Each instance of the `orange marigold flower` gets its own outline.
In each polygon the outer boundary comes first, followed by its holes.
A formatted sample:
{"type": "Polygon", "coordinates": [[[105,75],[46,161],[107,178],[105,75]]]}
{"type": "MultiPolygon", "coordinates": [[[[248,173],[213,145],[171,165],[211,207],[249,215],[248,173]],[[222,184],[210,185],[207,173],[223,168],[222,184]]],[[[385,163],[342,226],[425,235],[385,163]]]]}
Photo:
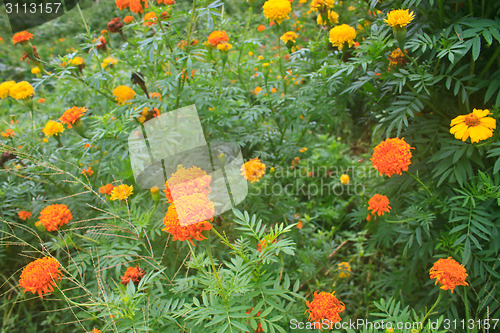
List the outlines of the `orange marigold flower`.
{"type": "Polygon", "coordinates": [[[131,16],[125,16],[123,20],[125,22],[123,23],[129,24],[127,23],[133,22],[133,17],[131,16]]]}
{"type": "Polygon", "coordinates": [[[133,186],[129,186],[125,184],[122,184],[117,186],[112,189],[111,194],[110,200],[127,200],[130,195],[132,195],[133,191],[133,186]]]}
{"type": "Polygon", "coordinates": [[[334,292],[330,293],[322,292],[319,293],[315,291],[314,294],[314,300],[311,302],[307,301],[306,304],[308,308],[309,315],[309,319],[311,322],[320,323],[325,319],[334,323],[340,322],[341,320],[339,313],[345,311],[345,305],[337,299],[334,292]]]}
{"type": "Polygon", "coordinates": [[[208,44],[213,47],[217,47],[217,45],[223,43],[227,43],[229,40],[229,38],[227,34],[224,30],[220,31],[214,31],[208,36],[207,41],[208,44]]]}
{"type": "Polygon", "coordinates": [[[302,229],[303,227],[303,222],[299,220],[296,226],[298,229],[302,229]]]}
{"type": "Polygon", "coordinates": [[[157,0],[158,4],[162,4],[171,5],[175,4],[175,0],[157,0]]]}
{"type": "Polygon", "coordinates": [[[15,34],[13,36],[12,40],[13,44],[24,42],[28,41],[33,38],[33,34],[30,33],[26,31],[22,31],[15,34]]]}
{"type": "Polygon", "coordinates": [[[45,103],[45,98],[39,98],[37,101],[37,102],[42,104],[45,103]]]}
{"type": "MultiPolygon", "coordinates": [[[[388,58],[390,68],[395,67],[404,66],[409,60],[401,50],[400,48],[396,48],[396,49],[392,51],[388,58]]],[[[405,49],[405,53],[408,54],[408,50],[405,49]]]]}
{"type": "Polygon", "coordinates": [[[191,195],[197,193],[201,193],[207,197],[211,190],[210,185],[212,177],[203,170],[195,166],[186,169],[182,166],[179,166],[178,170],[170,176],[165,185],[166,189],[164,191],[168,202],[171,203],[181,197],[191,195]]]}
{"type": "Polygon", "coordinates": [[[390,177],[395,174],[401,175],[403,171],[408,171],[408,168],[411,163],[411,159],[412,155],[411,151],[412,147],[403,139],[395,138],[391,138],[381,142],[381,143],[374,148],[374,152],[371,159],[374,168],[378,170],[381,175],[384,174],[390,177]]]}
{"type": "Polygon", "coordinates": [[[143,7],[142,3],[141,5],[141,0],[133,0],[129,0],[129,7],[131,11],[137,14],[138,13],[143,13],[143,9],[144,9],[147,8],[148,8],[148,4],[147,0],[142,0],[144,3],[144,8],[143,7]]]}
{"type": "Polygon", "coordinates": [[[30,291],[34,294],[37,293],[42,299],[44,295],[53,291],[53,287],[56,286],[56,281],[61,280],[62,274],[59,268],[59,263],[56,259],[49,257],[45,257],[36,260],[28,264],[23,270],[20,277],[19,284],[21,288],[24,288],[24,292],[30,291]]]}
{"type": "Polygon", "coordinates": [[[83,169],[81,172],[81,174],[87,175],[88,177],[92,176],[92,175],[94,172],[91,167],[90,165],[87,169],[83,169]]]}
{"type": "Polygon", "coordinates": [[[207,238],[202,235],[202,231],[206,230],[210,230],[212,228],[212,224],[207,221],[203,221],[185,226],[181,226],[178,217],[176,209],[174,204],[171,204],[168,209],[165,217],[163,221],[165,226],[164,230],[172,235],[175,242],[176,240],[183,241],[187,240],[194,246],[193,239],[201,241],[202,240],[207,238]]]}
{"type": "Polygon", "coordinates": [[[63,114],[59,119],[62,123],[67,125],[68,129],[71,129],[73,124],[78,120],[87,112],[87,109],[83,107],[78,107],[74,106],[71,108],[66,110],[63,114]]]}
{"type": "Polygon", "coordinates": [[[149,12],[144,16],[143,21],[143,25],[148,26],[154,25],[156,23],[157,17],[155,13],[153,12],[149,12]]]}
{"type": "Polygon", "coordinates": [[[10,129],[6,129],[5,131],[1,133],[2,137],[7,138],[13,137],[13,136],[17,134],[13,131],[15,130],[10,129]]]}
{"type": "Polygon", "coordinates": [[[260,32],[266,29],[264,25],[259,25],[257,29],[259,32],[260,32]]]}
{"type": "Polygon", "coordinates": [[[161,99],[161,94],[157,92],[152,92],[154,93],[151,93],[150,97],[153,98],[155,98],[161,101],[162,97],[161,99]]]}
{"type": "Polygon", "coordinates": [[[112,19],[108,22],[107,27],[108,31],[112,33],[116,33],[120,31],[123,27],[123,24],[120,17],[116,17],[112,19]]]}
{"type": "Polygon", "coordinates": [[[129,8],[129,4],[130,0],[115,0],[115,3],[118,9],[122,10],[127,8],[128,6],[129,8]]]}
{"type": "Polygon", "coordinates": [[[32,217],[32,213],[28,211],[26,211],[20,210],[18,213],[18,217],[23,220],[25,221],[30,218],[32,217]]]}
{"type": "Polygon", "coordinates": [[[44,226],[48,232],[59,230],[62,226],[69,223],[73,217],[69,209],[66,205],[62,204],[54,204],[44,208],[40,213],[39,221],[35,223],[37,227],[40,224],[44,226]]]}
{"type": "Polygon", "coordinates": [[[266,165],[262,163],[261,162],[259,158],[255,158],[243,164],[240,170],[242,175],[249,181],[253,183],[259,181],[265,173],[266,165]]]}
{"type": "Polygon", "coordinates": [[[106,51],[107,45],[107,44],[106,40],[104,36],[101,36],[97,39],[92,40],[97,44],[95,45],[97,50],[102,50],[106,51]]]}
{"type": "MultiPolygon", "coordinates": [[[[176,206],[176,211],[178,215],[180,225],[185,226],[200,222],[205,220],[212,219],[215,214],[215,206],[213,202],[207,198],[207,195],[203,193],[193,193],[195,194],[186,195],[178,197],[174,197],[174,202],[176,206]]],[[[177,191],[173,193],[178,194],[177,191]]]]}
{"type": "Polygon", "coordinates": [[[101,333],[101,331],[99,330],[94,328],[91,333],[101,333]]]}
{"type": "Polygon", "coordinates": [[[109,183],[99,188],[99,193],[107,195],[111,195],[111,193],[115,186],[113,184],[109,183]]]}
{"type": "Polygon", "coordinates": [[[119,283],[126,285],[131,281],[133,281],[133,283],[137,285],[145,274],[146,274],[145,270],[140,268],[137,266],[135,267],[128,267],[125,273],[121,278],[122,281],[119,283]]]}
{"type": "Polygon", "coordinates": [[[439,282],[441,285],[440,289],[446,290],[450,290],[452,294],[455,287],[459,285],[468,286],[468,282],[464,282],[468,275],[464,266],[460,264],[456,261],[450,257],[446,259],[442,258],[435,262],[429,273],[431,279],[436,279],[435,286],[439,282]]]}
{"type": "Polygon", "coordinates": [[[385,212],[389,213],[391,208],[389,205],[389,200],[387,196],[378,194],[374,194],[370,199],[368,202],[369,206],[368,205],[368,210],[371,210],[373,215],[378,214],[378,216],[383,215],[384,215],[384,211],[385,212]]]}

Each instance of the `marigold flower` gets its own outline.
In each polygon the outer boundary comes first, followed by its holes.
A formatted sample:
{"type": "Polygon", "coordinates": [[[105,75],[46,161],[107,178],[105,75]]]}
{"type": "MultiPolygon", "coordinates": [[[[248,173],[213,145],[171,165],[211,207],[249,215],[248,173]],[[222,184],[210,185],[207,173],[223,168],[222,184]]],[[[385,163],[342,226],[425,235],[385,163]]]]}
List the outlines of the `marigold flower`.
{"type": "Polygon", "coordinates": [[[329,35],[329,40],[335,48],[336,45],[341,51],[346,43],[350,47],[352,47],[354,43],[354,39],[356,38],[356,33],[355,29],[346,24],[342,24],[335,27],[330,30],[329,35]]]}
{"type": "Polygon", "coordinates": [[[99,330],[94,328],[91,333],[101,333],[101,331],[99,330]]]}
{"type": "Polygon", "coordinates": [[[26,42],[33,38],[33,34],[30,33],[26,31],[22,31],[14,34],[12,40],[13,44],[19,43],[26,42]]]}
{"type": "Polygon", "coordinates": [[[119,86],[113,90],[113,94],[116,98],[117,103],[121,105],[123,105],[128,101],[134,98],[136,94],[134,90],[127,86],[121,85],[119,86]]]}
{"type": "Polygon", "coordinates": [[[41,299],[44,295],[53,291],[56,285],[56,281],[61,280],[62,274],[59,268],[59,263],[56,259],[49,257],[45,257],[36,260],[30,263],[25,267],[24,267],[20,277],[19,284],[21,288],[24,288],[24,292],[31,291],[33,294],[38,293],[41,299]]]}
{"type": "Polygon", "coordinates": [[[81,57],[77,57],[79,56],[75,57],[70,60],[70,64],[74,66],[79,66],[84,64],[84,59],[81,57]]]}
{"type": "Polygon", "coordinates": [[[259,181],[263,176],[265,173],[266,165],[262,163],[261,162],[259,158],[255,158],[253,159],[248,161],[242,165],[241,170],[240,168],[241,173],[246,179],[252,183],[259,181]]]}
{"type": "Polygon", "coordinates": [[[51,232],[59,230],[63,225],[67,224],[71,221],[73,217],[69,209],[66,205],[62,204],[54,204],[44,208],[40,213],[39,221],[35,225],[43,225],[47,231],[51,232]]]}
{"type": "Polygon", "coordinates": [[[227,43],[229,40],[229,38],[227,34],[224,30],[220,31],[214,31],[208,36],[207,41],[208,44],[213,47],[217,47],[219,44],[223,43],[227,43]]]}
{"type": "Polygon", "coordinates": [[[120,30],[123,28],[123,24],[119,16],[114,18],[110,20],[107,25],[107,30],[112,33],[116,33],[121,31],[120,30]]]}
{"type": "Polygon", "coordinates": [[[117,64],[118,62],[118,60],[112,57],[106,57],[104,60],[103,58],[102,67],[105,68],[109,65],[111,67],[117,64]]]}
{"type": "Polygon", "coordinates": [[[78,107],[74,106],[71,108],[66,110],[63,114],[59,119],[62,123],[67,125],[68,129],[71,129],[75,122],[81,118],[87,111],[87,109],[83,107],[78,107]]]}
{"type": "Polygon", "coordinates": [[[104,36],[100,36],[98,39],[94,39],[93,42],[96,43],[95,46],[97,50],[102,50],[106,51],[107,46],[107,42],[104,36]]]}
{"type": "MultiPolygon", "coordinates": [[[[339,14],[336,12],[332,10],[329,10],[328,13],[328,20],[329,20],[331,24],[338,24],[339,14]]],[[[320,13],[317,17],[317,24],[320,25],[325,25],[325,23],[323,21],[322,15],[320,13]]]]}
{"type": "Polygon", "coordinates": [[[31,69],[31,73],[36,75],[41,73],[41,72],[40,68],[36,67],[35,67],[31,69]]]}
{"type": "Polygon", "coordinates": [[[127,8],[128,6],[129,8],[129,4],[130,0],[115,0],[115,3],[118,9],[122,10],[127,8]]]}
{"type": "Polygon", "coordinates": [[[480,110],[482,109],[473,109],[472,113],[465,115],[461,115],[453,119],[450,124],[451,128],[449,133],[454,134],[456,139],[460,139],[465,142],[470,135],[471,143],[478,142],[490,138],[493,134],[493,130],[496,129],[496,119],[487,116],[491,114],[488,109],[480,110]]]}
{"type": "Polygon", "coordinates": [[[386,22],[389,26],[393,27],[402,28],[407,26],[414,18],[414,13],[412,12],[410,13],[408,9],[404,10],[405,9],[401,9],[397,10],[392,10],[392,11],[388,13],[387,18],[383,21],[386,22]]]}
{"type": "Polygon", "coordinates": [[[47,137],[53,136],[54,135],[58,135],[64,131],[64,128],[62,124],[58,122],[51,120],[49,120],[42,131],[45,135],[47,137]]]}
{"type": "Polygon", "coordinates": [[[17,83],[14,81],[7,81],[0,84],[0,99],[5,99],[8,95],[9,97],[9,93],[10,89],[17,83]]]}
{"type": "Polygon", "coordinates": [[[257,87],[253,90],[251,92],[256,95],[257,95],[263,90],[262,88],[258,86],[259,87],[257,87]]]}
{"type": "Polygon", "coordinates": [[[168,202],[171,203],[178,198],[198,193],[201,193],[207,197],[211,190],[210,185],[212,179],[210,175],[207,175],[206,171],[194,166],[190,168],[186,169],[182,166],[179,166],[178,170],[172,174],[165,184],[166,189],[164,191],[168,202]]]}
{"type": "Polygon", "coordinates": [[[328,8],[332,8],[334,4],[334,0],[312,0],[310,5],[310,9],[313,11],[320,11],[328,8]]]}
{"type": "Polygon", "coordinates": [[[267,28],[263,25],[259,25],[257,29],[259,32],[260,32],[266,29],[267,28]]]}
{"type": "Polygon", "coordinates": [[[110,200],[127,200],[130,195],[132,195],[133,191],[133,186],[129,186],[125,184],[121,184],[113,188],[111,192],[110,200]]]}
{"type": "Polygon", "coordinates": [[[346,174],[342,174],[340,178],[340,180],[341,184],[345,185],[349,184],[350,180],[350,177],[346,174]]]}
{"type": "Polygon", "coordinates": [[[350,276],[352,271],[351,268],[350,264],[347,262],[342,262],[336,265],[339,271],[339,278],[346,278],[350,276]]]}
{"type": "Polygon", "coordinates": [[[267,0],[263,6],[263,10],[265,17],[269,19],[270,21],[274,21],[279,24],[284,20],[290,19],[288,14],[291,12],[291,3],[287,0],[267,0]]]}
{"type": "Polygon", "coordinates": [[[137,14],[138,13],[143,13],[143,10],[145,8],[148,8],[148,4],[147,0],[142,0],[144,3],[144,7],[143,9],[143,5],[141,4],[141,0],[134,0],[129,0],[129,7],[131,11],[137,14]]]}
{"type": "Polygon", "coordinates": [[[143,25],[146,26],[151,26],[155,24],[157,19],[157,17],[155,13],[153,12],[149,12],[144,16],[143,21],[143,25]]]}
{"type": "Polygon", "coordinates": [[[90,165],[87,169],[83,169],[81,172],[81,174],[87,175],[88,177],[92,176],[94,172],[91,167],[90,165]]]}
{"type": "Polygon", "coordinates": [[[171,204],[168,209],[165,217],[163,221],[165,226],[164,230],[172,235],[175,242],[176,240],[183,241],[187,240],[194,245],[193,239],[201,241],[202,240],[207,238],[201,234],[205,230],[209,230],[212,228],[212,224],[208,221],[204,221],[192,224],[185,226],[181,226],[177,213],[175,206],[175,204],[171,204]]]}
{"type": "Polygon", "coordinates": [[[320,323],[325,319],[334,323],[340,322],[341,320],[339,313],[345,311],[345,305],[337,299],[334,292],[330,293],[322,292],[319,293],[315,291],[314,294],[314,300],[311,302],[307,301],[306,304],[308,308],[309,315],[309,319],[311,322],[320,323]]]}
{"type": "Polygon", "coordinates": [[[30,218],[32,217],[32,213],[28,211],[20,210],[18,213],[18,217],[23,220],[25,221],[30,218]]]}
{"type": "Polygon", "coordinates": [[[37,101],[37,102],[42,104],[45,103],[45,98],[39,98],[37,101]]]}
{"type": "Polygon", "coordinates": [[[285,43],[285,44],[289,42],[295,43],[297,38],[299,37],[296,33],[292,31],[288,31],[279,38],[285,43]]]}
{"type": "Polygon", "coordinates": [[[408,171],[408,168],[411,163],[411,159],[412,155],[411,151],[412,147],[402,139],[396,138],[390,138],[382,142],[374,148],[374,152],[371,159],[373,167],[379,171],[381,175],[384,174],[390,177],[395,174],[401,175],[403,171],[408,171]]]}
{"type": "Polygon", "coordinates": [[[107,195],[111,195],[111,193],[115,186],[113,184],[109,183],[99,188],[99,193],[107,195]]]}
{"type": "Polygon", "coordinates": [[[232,47],[232,45],[231,44],[226,42],[227,43],[221,43],[217,45],[217,49],[218,49],[223,52],[228,52],[232,47]]]}
{"type": "Polygon", "coordinates": [[[456,261],[450,257],[446,259],[442,258],[435,262],[429,273],[431,279],[436,279],[435,286],[439,282],[441,285],[440,289],[446,290],[450,290],[452,294],[455,287],[459,285],[468,286],[468,282],[464,282],[468,275],[464,266],[460,264],[456,261]]]}
{"type": "Polygon", "coordinates": [[[303,227],[303,222],[300,220],[299,220],[296,226],[298,229],[302,229],[303,227]]]}
{"type": "Polygon", "coordinates": [[[157,0],[158,2],[158,4],[162,4],[171,5],[175,4],[175,0],[157,0]]]}
{"type": "Polygon", "coordinates": [[[9,91],[9,95],[13,98],[17,100],[25,99],[34,95],[34,90],[30,83],[26,81],[21,81],[12,86],[9,91]]]}
{"type": "MultiPolygon", "coordinates": [[[[408,59],[406,55],[402,52],[400,48],[396,48],[398,49],[393,50],[389,56],[388,58],[389,62],[389,68],[402,66],[408,62],[408,59]]],[[[405,48],[405,53],[409,53],[408,52],[405,48]]]]}
{"type": "Polygon", "coordinates": [[[139,283],[142,278],[146,273],[144,269],[139,268],[139,266],[135,266],[137,267],[128,267],[125,273],[121,278],[122,281],[119,283],[126,285],[131,281],[136,285],[139,283]]]}
{"type": "Polygon", "coordinates": [[[14,136],[15,135],[16,135],[14,131],[15,130],[10,129],[6,129],[5,131],[1,133],[2,137],[6,138],[10,138],[14,136]]]}
{"type": "Polygon", "coordinates": [[[161,101],[162,97],[161,99],[161,94],[157,92],[152,92],[154,93],[151,93],[150,97],[153,98],[157,99],[161,101]]]}
{"type": "Polygon", "coordinates": [[[389,200],[387,196],[378,194],[374,194],[370,199],[368,202],[368,210],[371,210],[373,215],[378,214],[378,216],[383,215],[384,215],[384,211],[385,212],[389,213],[391,208],[389,205],[389,200]]]}
{"type": "Polygon", "coordinates": [[[133,17],[131,16],[125,16],[123,21],[127,24],[133,22],[133,17]]]}

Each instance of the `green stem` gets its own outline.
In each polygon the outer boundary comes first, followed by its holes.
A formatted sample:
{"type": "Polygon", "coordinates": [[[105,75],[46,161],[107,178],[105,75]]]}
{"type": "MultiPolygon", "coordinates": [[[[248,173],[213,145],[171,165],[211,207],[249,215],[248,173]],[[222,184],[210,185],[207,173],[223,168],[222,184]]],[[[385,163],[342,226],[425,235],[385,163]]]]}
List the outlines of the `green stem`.
{"type": "Polygon", "coordinates": [[[81,18],[83,22],[88,35],[92,34],[91,33],[89,28],[84,17],[80,7],[79,4],[80,3],[77,3],[77,7],[81,18]]]}
{"type": "Polygon", "coordinates": [[[425,322],[436,306],[437,306],[441,299],[443,294],[443,291],[441,290],[440,289],[438,297],[436,301],[429,311],[426,314],[421,322],[421,326],[424,327],[425,323],[425,322]]]}
{"type": "Polygon", "coordinates": [[[464,286],[464,297],[465,313],[467,325],[467,333],[471,332],[470,331],[468,323],[469,321],[470,316],[469,315],[469,307],[467,295],[467,288],[468,287],[464,286]]]}
{"type": "Polygon", "coordinates": [[[422,185],[423,188],[427,191],[430,196],[432,196],[432,192],[430,190],[419,178],[409,171],[407,171],[408,174],[415,179],[418,183],[422,185]]]}
{"type": "Polygon", "coordinates": [[[210,242],[210,233],[208,238],[206,244],[207,253],[209,257],[211,264],[212,269],[215,276],[220,289],[221,297],[225,300],[226,300],[226,296],[222,284],[220,277],[216,268],[215,265],[211,251],[210,242]]]}
{"type": "Polygon", "coordinates": [[[281,75],[281,79],[283,83],[284,94],[285,96],[285,100],[286,102],[287,86],[285,76],[285,74],[282,61],[281,52],[280,30],[280,24],[276,23],[278,35],[277,37],[278,43],[278,56],[280,71],[281,75]]]}

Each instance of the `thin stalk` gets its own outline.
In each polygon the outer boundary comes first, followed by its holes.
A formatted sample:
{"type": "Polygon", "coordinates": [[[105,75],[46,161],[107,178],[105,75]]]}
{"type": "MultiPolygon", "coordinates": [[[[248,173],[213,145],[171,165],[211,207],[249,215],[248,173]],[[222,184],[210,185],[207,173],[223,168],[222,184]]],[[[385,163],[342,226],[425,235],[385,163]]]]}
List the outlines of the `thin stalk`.
{"type": "Polygon", "coordinates": [[[429,311],[426,314],[421,322],[421,326],[424,327],[425,322],[429,316],[438,304],[442,298],[443,292],[444,291],[440,290],[439,293],[438,297],[436,301],[429,311]]]}
{"type": "Polygon", "coordinates": [[[427,191],[430,196],[432,196],[432,192],[430,190],[419,178],[409,171],[407,171],[408,174],[415,179],[418,183],[422,185],[423,188],[427,191]]]}

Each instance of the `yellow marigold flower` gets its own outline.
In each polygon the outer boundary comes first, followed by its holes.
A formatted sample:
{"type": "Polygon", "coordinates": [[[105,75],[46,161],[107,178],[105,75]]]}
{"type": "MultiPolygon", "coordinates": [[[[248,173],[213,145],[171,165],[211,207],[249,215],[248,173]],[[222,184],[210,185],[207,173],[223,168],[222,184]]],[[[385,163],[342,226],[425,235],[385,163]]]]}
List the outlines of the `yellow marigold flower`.
{"type": "Polygon", "coordinates": [[[436,262],[434,264],[429,273],[431,279],[436,279],[435,286],[439,282],[441,285],[440,289],[446,290],[450,290],[452,294],[455,287],[459,285],[468,286],[468,282],[464,282],[468,275],[464,266],[460,264],[456,261],[450,257],[446,259],[440,259],[436,262]]]}
{"type": "Polygon", "coordinates": [[[369,206],[368,205],[368,210],[371,210],[372,215],[378,214],[378,216],[383,215],[384,215],[384,211],[385,212],[389,213],[391,208],[389,205],[389,200],[386,195],[374,194],[370,199],[368,202],[369,206]]]}
{"type": "Polygon", "coordinates": [[[256,58],[259,60],[263,60],[264,58],[264,56],[260,55],[256,58]]]}
{"type": "Polygon", "coordinates": [[[31,73],[37,75],[35,74],[40,74],[41,72],[40,68],[36,67],[35,67],[31,69],[31,73]]]}
{"type": "Polygon", "coordinates": [[[259,181],[263,176],[265,173],[266,165],[262,163],[261,162],[259,158],[255,158],[253,159],[248,161],[242,165],[241,170],[240,168],[241,173],[246,179],[252,183],[259,181]]]}
{"type": "Polygon", "coordinates": [[[119,86],[113,90],[113,94],[116,98],[117,103],[121,105],[123,105],[128,101],[134,98],[136,94],[134,90],[127,86],[121,85],[119,86]]]}
{"type": "Polygon", "coordinates": [[[107,195],[111,195],[111,193],[115,186],[113,184],[109,183],[99,188],[99,193],[107,195]]]}
{"type": "Polygon", "coordinates": [[[207,238],[201,233],[205,230],[209,230],[212,229],[212,224],[207,221],[203,221],[185,226],[181,226],[177,213],[176,209],[174,204],[171,204],[168,209],[165,217],[163,221],[165,226],[164,230],[172,235],[174,241],[178,240],[183,241],[187,240],[194,245],[193,239],[200,241],[207,238]]]}
{"type": "Polygon", "coordinates": [[[17,134],[13,131],[15,130],[10,129],[6,129],[5,131],[1,133],[2,137],[6,138],[10,138],[14,136],[15,135],[17,134]]]}
{"type": "Polygon", "coordinates": [[[73,217],[69,209],[66,205],[62,204],[54,204],[44,208],[40,213],[39,221],[36,222],[36,226],[40,224],[44,226],[46,230],[50,232],[59,230],[62,226],[69,223],[73,217]]]}
{"type": "Polygon", "coordinates": [[[487,116],[491,114],[488,109],[480,110],[482,109],[473,109],[472,113],[465,115],[460,115],[452,120],[450,126],[451,126],[450,133],[454,135],[456,139],[460,139],[465,142],[470,135],[471,143],[478,142],[490,138],[493,134],[493,130],[496,129],[496,119],[487,116]]]}
{"type": "Polygon", "coordinates": [[[74,66],[79,66],[84,64],[84,59],[81,57],[75,57],[70,60],[70,64],[74,66]]]}
{"type": "Polygon", "coordinates": [[[208,36],[207,41],[208,45],[212,47],[216,47],[220,44],[222,43],[226,43],[230,40],[227,34],[224,30],[220,31],[214,31],[208,36]]]}
{"type": "Polygon", "coordinates": [[[345,305],[337,299],[334,292],[330,293],[322,292],[318,293],[316,290],[314,293],[314,298],[312,302],[307,301],[306,304],[308,308],[309,316],[309,321],[316,323],[320,323],[325,319],[332,323],[336,323],[341,321],[339,314],[345,310],[345,305]]]}
{"type": "Polygon", "coordinates": [[[219,51],[228,52],[232,47],[232,45],[230,43],[224,42],[226,43],[221,43],[217,45],[217,49],[221,50],[219,51]]]}
{"type": "Polygon", "coordinates": [[[303,153],[307,151],[309,149],[307,147],[302,147],[299,151],[299,152],[303,153]]]}
{"type": "Polygon", "coordinates": [[[33,34],[30,33],[26,31],[22,31],[15,34],[13,36],[12,40],[13,44],[26,42],[33,38],[33,34]]]}
{"type": "Polygon", "coordinates": [[[37,293],[42,299],[44,295],[53,291],[53,287],[56,286],[56,281],[61,280],[62,274],[59,268],[59,263],[56,259],[49,257],[45,257],[36,260],[28,264],[23,270],[20,277],[19,284],[21,288],[24,288],[24,292],[30,291],[34,294],[37,293]]]}
{"type": "Polygon", "coordinates": [[[32,217],[32,213],[28,211],[20,210],[18,213],[18,217],[23,220],[25,221],[30,218],[32,217]]]}
{"type": "Polygon", "coordinates": [[[405,9],[401,9],[397,10],[392,10],[392,11],[388,13],[387,18],[383,21],[386,22],[389,26],[393,27],[402,28],[407,26],[414,18],[414,13],[412,12],[410,13],[408,9],[404,10],[405,9]]]}
{"type": "Polygon", "coordinates": [[[30,97],[34,95],[34,90],[30,83],[26,81],[22,81],[18,83],[17,83],[11,87],[9,91],[9,95],[13,98],[17,100],[24,99],[30,97]]]}
{"type": "Polygon", "coordinates": [[[64,128],[62,124],[58,122],[51,120],[49,120],[42,131],[45,135],[47,137],[54,136],[52,135],[57,135],[63,132],[64,130],[64,128]]]}
{"type": "Polygon", "coordinates": [[[299,37],[296,33],[292,31],[288,31],[279,38],[285,43],[285,44],[289,42],[295,43],[297,38],[299,37]]]}
{"type": "Polygon", "coordinates": [[[411,151],[412,147],[403,139],[395,138],[390,138],[382,142],[374,148],[374,152],[371,159],[373,167],[379,171],[381,175],[384,174],[390,177],[395,174],[401,175],[403,171],[408,171],[408,168],[411,163],[411,159],[412,155],[411,151]]]}
{"type": "Polygon", "coordinates": [[[83,107],[78,107],[74,106],[71,108],[66,110],[63,114],[59,119],[62,123],[67,125],[68,129],[71,129],[73,124],[83,116],[87,111],[87,109],[83,107]]]}
{"type": "Polygon", "coordinates": [[[112,57],[108,57],[104,59],[102,63],[102,67],[105,68],[109,65],[109,66],[113,66],[117,64],[118,60],[112,57]]]}
{"type": "Polygon", "coordinates": [[[252,93],[256,95],[260,93],[263,89],[262,88],[258,86],[259,87],[256,87],[253,91],[252,89],[252,93]]]}
{"type": "Polygon", "coordinates": [[[139,283],[142,278],[146,273],[144,269],[139,268],[139,266],[135,266],[137,267],[128,267],[125,273],[121,278],[121,282],[119,283],[126,285],[131,281],[136,285],[139,283]]]}
{"type": "Polygon", "coordinates": [[[127,200],[129,196],[133,193],[133,186],[129,186],[125,184],[121,184],[113,188],[111,192],[110,200],[127,200]]]}
{"type": "Polygon", "coordinates": [[[341,184],[345,185],[349,184],[350,180],[350,177],[346,174],[342,174],[340,178],[340,180],[341,184]]]}
{"type": "Polygon", "coordinates": [[[156,23],[157,17],[155,13],[153,12],[149,12],[144,16],[143,21],[143,25],[148,26],[150,26],[156,23]]]}
{"type": "Polygon", "coordinates": [[[17,83],[14,81],[7,81],[0,84],[0,97],[1,99],[5,99],[8,95],[9,97],[9,93],[10,89],[17,83]]]}
{"type": "Polygon", "coordinates": [[[269,0],[264,3],[263,7],[263,11],[266,18],[279,24],[284,20],[290,19],[288,15],[291,11],[291,3],[287,0],[269,0]]]}
{"type": "Polygon", "coordinates": [[[354,44],[354,40],[356,37],[356,33],[355,29],[346,24],[342,24],[334,27],[330,31],[329,36],[329,40],[335,48],[336,45],[341,51],[346,43],[350,48],[354,44]]]}
{"type": "Polygon", "coordinates": [[[339,278],[346,278],[350,276],[351,274],[351,268],[349,263],[347,262],[342,262],[336,265],[339,271],[339,278]]]}
{"type": "MultiPolygon", "coordinates": [[[[328,13],[328,20],[329,20],[331,24],[338,24],[339,14],[336,12],[332,10],[329,10],[328,13]]],[[[317,24],[320,25],[325,25],[323,21],[322,15],[318,15],[317,18],[317,24]]]]}
{"type": "Polygon", "coordinates": [[[310,9],[313,11],[320,11],[327,8],[332,8],[334,4],[334,0],[312,0],[310,5],[310,9]]]}

